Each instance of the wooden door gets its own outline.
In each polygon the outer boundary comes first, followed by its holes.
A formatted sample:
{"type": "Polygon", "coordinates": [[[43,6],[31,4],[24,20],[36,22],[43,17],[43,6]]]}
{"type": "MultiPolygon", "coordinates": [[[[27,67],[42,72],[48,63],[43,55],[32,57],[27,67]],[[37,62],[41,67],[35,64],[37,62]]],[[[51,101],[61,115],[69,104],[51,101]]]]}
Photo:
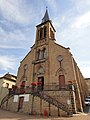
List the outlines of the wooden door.
{"type": "Polygon", "coordinates": [[[65,88],[65,76],[63,75],[59,75],[59,88],[65,88]]]}
{"type": "Polygon", "coordinates": [[[22,109],[24,98],[25,97],[19,97],[18,109],[18,111],[22,109]]]}

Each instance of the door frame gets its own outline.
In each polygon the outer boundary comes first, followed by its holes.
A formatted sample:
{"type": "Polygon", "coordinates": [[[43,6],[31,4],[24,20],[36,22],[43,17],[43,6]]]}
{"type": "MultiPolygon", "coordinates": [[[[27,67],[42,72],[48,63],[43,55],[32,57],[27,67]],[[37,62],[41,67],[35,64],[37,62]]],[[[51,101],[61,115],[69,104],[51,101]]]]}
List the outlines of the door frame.
{"type": "Polygon", "coordinates": [[[20,96],[22,97],[19,97],[18,106],[18,111],[22,110],[24,100],[24,96],[20,96]]]}
{"type": "MultiPolygon", "coordinates": [[[[43,83],[41,85],[41,89],[39,89],[43,91],[44,89],[44,76],[40,76],[39,78],[38,76],[38,82],[39,82],[43,83]]],[[[39,88],[39,85],[38,86],[39,88]]]]}

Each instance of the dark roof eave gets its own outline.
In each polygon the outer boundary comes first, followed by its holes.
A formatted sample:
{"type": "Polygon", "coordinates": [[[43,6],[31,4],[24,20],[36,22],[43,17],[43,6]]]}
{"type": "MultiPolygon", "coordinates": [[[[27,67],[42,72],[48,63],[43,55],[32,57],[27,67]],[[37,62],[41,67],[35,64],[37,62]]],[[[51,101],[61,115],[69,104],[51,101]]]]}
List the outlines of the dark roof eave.
{"type": "Polygon", "coordinates": [[[85,78],[85,80],[90,80],[90,78],[85,78]]]}
{"type": "Polygon", "coordinates": [[[15,80],[8,78],[4,77],[0,77],[0,79],[4,79],[15,82],[16,84],[16,80],[15,80]]]}

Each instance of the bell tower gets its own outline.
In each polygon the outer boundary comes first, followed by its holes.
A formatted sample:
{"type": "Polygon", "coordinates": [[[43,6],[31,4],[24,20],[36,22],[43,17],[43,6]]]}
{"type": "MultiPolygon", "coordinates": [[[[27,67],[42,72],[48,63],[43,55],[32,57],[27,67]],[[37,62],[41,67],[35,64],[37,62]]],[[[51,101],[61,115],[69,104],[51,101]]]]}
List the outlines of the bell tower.
{"type": "Polygon", "coordinates": [[[42,22],[38,25],[35,27],[37,28],[36,31],[36,43],[35,41],[36,46],[45,44],[49,42],[49,40],[53,40],[54,42],[55,38],[55,32],[56,32],[54,28],[50,19],[49,18],[48,11],[47,8],[44,16],[42,19],[42,22]]]}
{"type": "Polygon", "coordinates": [[[36,38],[34,50],[35,50],[35,59],[33,63],[33,80],[40,82],[44,83],[43,84],[42,89],[43,90],[45,84],[48,84],[49,80],[49,73],[48,75],[49,71],[49,45],[52,44],[50,43],[55,41],[55,30],[50,19],[48,14],[48,10],[46,8],[46,11],[44,17],[43,17],[41,22],[40,24],[36,26],[36,38]]]}

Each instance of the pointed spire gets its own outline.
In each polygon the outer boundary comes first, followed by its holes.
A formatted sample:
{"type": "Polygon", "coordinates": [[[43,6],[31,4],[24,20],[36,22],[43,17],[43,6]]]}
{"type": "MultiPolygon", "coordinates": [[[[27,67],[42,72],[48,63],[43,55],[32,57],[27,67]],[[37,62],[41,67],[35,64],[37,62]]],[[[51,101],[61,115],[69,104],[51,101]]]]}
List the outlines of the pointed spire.
{"type": "Polygon", "coordinates": [[[44,16],[42,20],[42,24],[43,23],[47,21],[50,20],[49,17],[47,8],[46,6],[46,11],[44,16]]]}

